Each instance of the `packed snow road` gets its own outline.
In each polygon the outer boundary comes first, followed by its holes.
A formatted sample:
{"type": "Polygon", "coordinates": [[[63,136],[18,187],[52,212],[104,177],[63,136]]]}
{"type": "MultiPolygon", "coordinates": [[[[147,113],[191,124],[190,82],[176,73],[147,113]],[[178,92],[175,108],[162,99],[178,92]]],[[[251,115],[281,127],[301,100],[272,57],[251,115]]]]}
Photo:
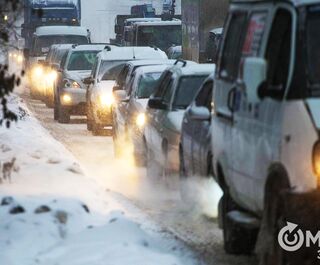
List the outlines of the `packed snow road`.
{"type": "MultiPolygon", "coordinates": [[[[46,108],[42,102],[30,99],[28,95],[24,93],[23,97],[26,101],[29,108],[45,128],[59,141],[69,149],[78,160],[85,173],[96,180],[106,191],[119,200],[134,204],[165,230],[172,233],[192,247],[207,264],[227,264],[248,265],[258,263],[253,257],[225,255],[223,248],[222,230],[218,228],[216,217],[216,208],[217,198],[213,197],[211,201],[203,200],[196,210],[190,211],[189,207],[182,203],[180,199],[177,179],[163,180],[157,180],[147,177],[144,168],[135,168],[131,155],[129,146],[124,146],[126,153],[123,158],[118,160],[114,159],[111,131],[106,131],[104,136],[94,136],[86,130],[86,122],[85,117],[72,118],[70,124],[60,124],[53,120],[53,110],[46,108]]],[[[199,185],[200,193],[212,195],[216,190],[216,186],[206,183],[206,185],[199,185]]]]}

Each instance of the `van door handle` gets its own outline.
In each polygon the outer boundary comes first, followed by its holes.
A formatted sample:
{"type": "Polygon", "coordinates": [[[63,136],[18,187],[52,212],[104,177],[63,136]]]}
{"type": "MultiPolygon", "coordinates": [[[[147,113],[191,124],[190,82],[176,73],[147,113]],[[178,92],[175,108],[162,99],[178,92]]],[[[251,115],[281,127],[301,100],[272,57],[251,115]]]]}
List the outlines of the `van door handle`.
{"type": "Polygon", "coordinates": [[[227,102],[227,106],[230,111],[230,112],[234,112],[234,108],[235,98],[236,87],[234,87],[231,89],[230,90],[228,94],[227,102]]]}

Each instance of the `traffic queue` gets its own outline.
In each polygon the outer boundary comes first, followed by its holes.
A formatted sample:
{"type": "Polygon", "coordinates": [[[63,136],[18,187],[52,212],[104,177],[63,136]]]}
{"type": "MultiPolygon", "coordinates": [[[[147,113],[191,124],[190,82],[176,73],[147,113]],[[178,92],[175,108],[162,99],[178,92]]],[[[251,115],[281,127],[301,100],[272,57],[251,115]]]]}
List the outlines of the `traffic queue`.
{"type": "Polygon", "coordinates": [[[318,28],[320,4],[317,0],[295,1],[234,1],[231,5],[219,47],[217,64],[201,64],[180,59],[171,61],[158,47],[121,47],[109,44],[59,45],[52,46],[42,67],[43,79],[49,80],[39,93],[39,97],[45,101],[49,107],[54,107],[54,118],[63,123],[68,123],[72,114],[87,114],[87,129],[97,136],[108,126],[112,128],[115,157],[119,157],[128,142],[133,145],[133,154],[137,165],[146,167],[148,177],[169,177],[175,174],[180,176],[181,196],[187,203],[196,197],[196,192],[186,180],[193,176],[213,177],[224,192],[219,204],[219,223],[223,229],[225,251],[232,254],[249,254],[258,248],[263,264],[290,264],[290,255],[277,243],[277,233],[283,226],[284,220],[313,227],[318,215],[320,173],[319,114],[319,71],[317,53],[319,38],[315,32],[318,28]]]}

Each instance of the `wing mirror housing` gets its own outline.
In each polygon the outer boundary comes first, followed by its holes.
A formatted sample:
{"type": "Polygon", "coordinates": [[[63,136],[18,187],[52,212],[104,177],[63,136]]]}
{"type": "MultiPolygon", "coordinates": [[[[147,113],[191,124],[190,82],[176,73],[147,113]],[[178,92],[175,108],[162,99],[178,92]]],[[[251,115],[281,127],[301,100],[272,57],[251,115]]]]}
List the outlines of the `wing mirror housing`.
{"type": "Polygon", "coordinates": [[[249,57],[245,59],[243,67],[243,79],[246,89],[247,98],[249,103],[258,103],[260,100],[258,93],[259,87],[266,81],[267,71],[267,64],[266,60],[262,58],[253,57],[249,57]]]}
{"type": "Polygon", "coordinates": [[[148,102],[148,107],[152,109],[159,109],[166,110],[168,107],[166,103],[165,104],[161,98],[150,98],[148,102]]]}
{"type": "Polygon", "coordinates": [[[90,76],[86,78],[83,80],[84,85],[85,84],[86,85],[90,85],[94,83],[94,79],[90,76]]]}
{"type": "Polygon", "coordinates": [[[114,97],[117,102],[126,102],[127,100],[127,95],[125,90],[117,90],[113,92],[114,97]]]}
{"type": "Polygon", "coordinates": [[[188,109],[188,113],[191,119],[196,120],[204,121],[212,119],[211,118],[211,114],[209,110],[205,107],[199,107],[193,106],[188,109]]]}

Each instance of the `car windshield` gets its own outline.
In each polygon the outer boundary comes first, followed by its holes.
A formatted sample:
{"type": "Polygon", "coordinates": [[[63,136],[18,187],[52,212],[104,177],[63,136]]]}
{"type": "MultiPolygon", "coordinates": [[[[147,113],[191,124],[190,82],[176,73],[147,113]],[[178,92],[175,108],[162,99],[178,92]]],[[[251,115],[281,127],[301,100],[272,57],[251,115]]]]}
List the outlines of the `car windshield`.
{"type": "Polygon", "coordinates": [[[173,107],[173,108],[180,109],[186,109],[191,102],[195,96],[196,93],[207,76],[208,75],[205,75],[201,76],[190,76],[182,77],[179,82],[178,88],[177,88],[174,100],[173,107]]]}
{"type": "Polygon", "coordinates": [[[72,54],[70,56],[67,68],[67,70],[91,70],[93,65],[95,62],[97,53],[101,52],[99,51],[74,51],[76,52],[72,52],[72,54]]]}
{"type": "Polygon", "coordinates": [[[308,9],[306,28],[307,55],[308,69],[308,73],[309,81],[311,84],[311,90],[317,90],[318,96],[320,92],[320,48],[319,50],[320,44],[320,37],[319,33],[320,19],[320,5],[317,6],[313,6],[308,9]]]}
{"type": "Polygon", "coordinates": [[[99,80],[116,80],[119,74],[123,68],[126,62],[127,61],[116,60],[118,61],[111,61],[107,60],[109,61],[102,61],[99,68],[98,77],[99,80]]]}
{"type": "Polygon", "coordinates": [[[87,44],[89,39],[85,36],[69,35],[55,35],[53,36],[41,36],[36,39],[35,42],[33,49],[33,53],[36,55],[46,55],[49,51],[51,45],[56,44],[69,44],[67,43],[74,44],[87,44]]]}
{"type": "Polygon", "coordinates": [[[161,72],[156,72],[152,73],[147,73],[141,76],[138,86],[136,94],[137,98],[149,98],[154,91],[156,87],[158,81],[161,75],[161,72]]]}
{"type": "Polygon", "coordinates": [[[138,38],[138,46],[155,46],[165,51],[170,47],[173,45],[177,45],[175,46],[181,45],[182,40],[181,33],[181,26],[179,25],[170,25],[166,26],[141,26],[139,27],[138,38]]]}

